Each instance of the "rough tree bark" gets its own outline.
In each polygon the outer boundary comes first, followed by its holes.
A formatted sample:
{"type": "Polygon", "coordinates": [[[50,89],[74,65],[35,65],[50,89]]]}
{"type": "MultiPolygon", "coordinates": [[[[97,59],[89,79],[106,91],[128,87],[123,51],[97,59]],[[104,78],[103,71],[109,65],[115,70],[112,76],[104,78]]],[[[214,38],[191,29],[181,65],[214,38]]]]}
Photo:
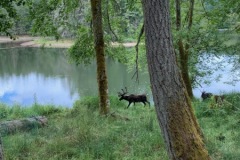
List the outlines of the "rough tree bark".
{"type": "Polygon", "coordinates": [[[98,86],[99,98],[100,114],[105,115],[109,113],[109,106],[108,89],[108,85],[107,78],[105,61],[104,48],[103,30],[102,27],[102,17],[101,0],[91,0],[92,21],[95,46],[95,47],[97,66],[97,74],[98,86]]]}
{"type": "Polygon", "coordinates": [[[177,65],[170,30],[169,0],[142,0],[143,4],[146,40],[147,57],[151,86],[157,115],[169,156],[172,160],[206,160],[210,159],[207,151],[205,148],[201,134],[200,128],[194,115],[189,97],[188,96],[184,83],[177,65]]]}

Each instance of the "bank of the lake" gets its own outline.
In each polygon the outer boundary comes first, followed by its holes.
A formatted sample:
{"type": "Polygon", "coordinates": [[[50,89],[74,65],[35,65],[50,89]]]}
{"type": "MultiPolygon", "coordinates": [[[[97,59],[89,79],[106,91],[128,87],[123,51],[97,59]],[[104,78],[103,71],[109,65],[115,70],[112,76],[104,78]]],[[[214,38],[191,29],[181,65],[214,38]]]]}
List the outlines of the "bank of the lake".
{"type": "MultiPolygon", "coordinates": [[[[74,43],[74,39],[62,39],[56,40],[55,38],[51,37],[35,37],[29,36],[25,35],[27,36],[16,36],[16,38],[17,39],[13,40],[8,37],[2,36],[0,36],[0,44],[3,43],[11,43],[16,45],[16,43],[18,47],[37,47],[54,48],[70,48],[74,43]]],[[[134,42],[127,42],[120,45],[122,45],[125,47],[133,47],[137,44],[134,42]]],[[[117,43],[112,43],[113,46],[118,46],[121,44],[117,43]]]]}
{"type": "Polygon", "coordinates": [[[68,48],[72,46],[74,42],[74,40],[68,39],[64,39],[58,40],[58,41],[53,38],[49,37],[41,37],[23,36],[16,36],[16,39],[14,40],[4,36],[0,36],[0,43],[11,43],[17,45],[19,46],[17,47],[38,47],[55,48],[68,48]]]}
{"type": "MultiPolygon", "coordinates": [[[[57,108],[54,106],[45,106],[37,104],[27,108],[19,106],[12,107],[0,105],[1,112],[0,117],[0,121],[10,120],[35,115],[45,115],[48,119],[48,125],[44,127],[9,135],[3,137],[4,154],[6,159],[21,159],[28,160],[32,159],[41,160],[44,156],[44,159],[58,160],[73,159],[87,159],[91,160],[98,159],[147,159],[156,160],[160,159],[164,160],[168,160],[163,140],[160,133],[160,129],[157,120],[154,108],[145,107],[140,103],[125,110],[127,103],[118,101],[118,97],[110,97],[111,105],[111,113],[117,114],[129,118],[129,120],[112,117],[113,116],[103,117],[99,116],[98,111],[98,101],[96,97],[89,97],[76,102],[73,108],[69,109],[63,108],[57,108]]],[[[240,107],[239,103],[240,98],[239,94],[235,94],[226,96],[228,103],[218,108],[211,108],[212,100],[203,102],[198,100],[193,101],[194,110],[203,131],[205,138],[205,142],[212,159],[221,160],[237,160],[240,156],[240,152],[239,148],[240,140],[240,126],[239,128],[240,107]]]]}

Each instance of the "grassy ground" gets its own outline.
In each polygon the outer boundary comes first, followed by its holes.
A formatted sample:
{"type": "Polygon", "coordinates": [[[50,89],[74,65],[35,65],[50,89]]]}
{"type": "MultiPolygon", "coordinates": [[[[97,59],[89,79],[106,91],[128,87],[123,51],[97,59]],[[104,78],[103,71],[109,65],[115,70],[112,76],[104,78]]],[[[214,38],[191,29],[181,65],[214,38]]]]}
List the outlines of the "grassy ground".
{"type": "MultiPolygon", "coordinates": [[[[67,109],[57,108],[53,106],[41,106],[36,104],[29,108],[23,108],[19,106],[10,107],[2,105],[0,107],[0,121],[16,119],[33,115],[44,115],[48,117],[49,121],[48,126],[41,128],[36,128],[27,132],[21,132],[3,137],[3,141],[5,158],[9,160],[13,160],[17,159],[21,160],[36,160],[49,159],[53,160],[66,159],[82,159],[86,160],[99,159],[125,159],[168,160],[164,144],[153,107],[144,107],[141,104],[125,109],[127,104],[123,102],[119,102],[116,97],[111,97],[111,111],[124,117],[129,117],[129,121],[110,116],[106,118],[98,115],[98,103],[97,98],[91,98],[86,98],[81,101],[77,101],[72,109],[67,109]]],[[[212,106],[212,100],[204,102],[197,100],[193,102],[196,115],[204,133],[206,145],[213,160],[237,160],[240,156],[240,152],[239,148],[240,144],[240,107],[238,103],[240,99],[238,94],[234,94],[226,97],[229,104],[219,107],[212,106]]]]}
{"type": "Polygon", "coordinates": [[[225,103],[221,106],[213,105],[213,101],[209,100],[205,102],[195,102],[195,108],[197,117],[205,136],[205,141],[209,152],[213,160],[238,160],[240,156],[240,103],[239,105],[240,98],[240,94],[233,94],[225,96],[225,103]]]}

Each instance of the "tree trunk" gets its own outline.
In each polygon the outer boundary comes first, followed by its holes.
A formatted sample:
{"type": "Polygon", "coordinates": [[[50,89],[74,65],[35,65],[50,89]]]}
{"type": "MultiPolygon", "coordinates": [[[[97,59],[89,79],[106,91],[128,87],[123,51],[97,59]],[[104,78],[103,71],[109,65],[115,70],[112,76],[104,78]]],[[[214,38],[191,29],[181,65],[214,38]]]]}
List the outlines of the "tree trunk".
{"type": "Polygon", "coordinates": [[[170,32],[170,25],[169,4],[169,0],[143,0],[144,15],[147,57],[150,79],[154,102],[160,126],[163,134],[169,157],[174,160],[206,160],[210,159],[207,151],[204,145],[199,126],[193,112],[190,100],[187,93],[186,89],[179,70],[177,66],[176,59],[172,42],[172,38],[170,32]]]}
{"type": "MultiPolygon", "coordinates": [[[[189,53],[188,48],[189,50],[189,45],[186,45],[185,49],[182,40],[182,38],[180,37],[178,41],[178,46],[180,62],[181,73],[183,78],[184,83],[186,86],[187,92],[190,98],[193,98],[192,86],[189,74],[188,65],[188,61],[189,53]]],[[[181,9],[180,0],[176,0],[176,30],[179,31],[181,30],[181,9]]],[[[193,7],[191,4],[192,8],[190,6],[189,13],[190,11],[189,18],[188,28],[190,31],[190,29],[192,25],[193,7]]]]}
{"type": "Polygon", "coordinates": [[[107,78],[105,61],[104,48],[103,30],[102,27],[102,17],[101,0],[91,0],[92,19],[93,27],[93,31],[95,44],[95,48],[97,65],[97,74],[98,86],[99,98],[100,114],[105,115],[109,113],[109,106],[108,89],[108,85],[107,78]]]}
{"type": "Polygon", "coordinates": [[[11,134],[17,131],[23,131],[32,129],[36,127],[41,127],[46,125],[47,123],[47,118],[43,116],[35,116],[37,117],[33,117],[17,120],[8,121],[2,122],[0,124],[0,135],[4,135],[11,134]]]}

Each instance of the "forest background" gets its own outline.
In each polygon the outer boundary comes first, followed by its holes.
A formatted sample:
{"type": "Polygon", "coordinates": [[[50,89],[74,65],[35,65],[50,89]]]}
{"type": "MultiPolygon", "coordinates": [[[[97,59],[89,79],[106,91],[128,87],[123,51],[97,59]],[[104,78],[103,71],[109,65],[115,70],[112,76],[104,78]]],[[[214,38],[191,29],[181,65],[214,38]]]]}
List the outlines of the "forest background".
{"type": "MultiPolygon", "coordinates": [[[[223,0],[219,1],[195,2],[193,7],[193,1],[181,1],[181,9],[177,4],[178,1],[170,1],[172,33],[176,52],[183,79],[187,88],[188,95],[193,99],[192,87],[200,86],[202,77],[207,75],[211,75],[212,70],[203,66],[196,66],[199,56],[203,56],[210,53],[217,56],[223,54],[234,55],[238,55],[239,47],[239,2],[231,1],[231,3],[223,0]]],[[[73,1],[69,2],[65,1],[23,1],[21,0],[9,6],[1,2],[3,7],[1,9],[1,30],[3,34],[15,39],[15,35],[51,36],[58,40],[63,37],[69,39],[74,39],[75,43],[69,50],[71,58],[78,63],[89,63],[94,56],[93,46],[94,43],[92,35],[92,24],[90,6],[87,1],[73,1]],[[8,13],[9,9],[13,11],[8,13]],[[87,43],[89,47],[85,47],[87,43]]],[[[143,16],[141,3],[138,1],[126,1],[114,2],[106,0],[103,4],[103,18],[104,38],[106,46],[111,46],[113,41],[120,43],[136,41],[135,39],[140,40],[143,27],[143,16]]],[[[106,47],[106,54],[113,57],[139,71],[146,69],[145,46],[141,44],[139,45],[140,51],[135,60],[136,54],[125,54],[128,52],[123,52],[124,48],[106,47]],[[135,65],[137,61],[137,68],[135,65]]],[[[223,112],[228,115],[229,107],[215,110],[210,109],[208,104],[204,111],[205,115],[210,111],[210,115],[221,114],[223,112]]],[[[230,63],[234,63],[236,71],[239,66],[239,59],[230,59],[230,63]]],[[[230,113],[235,115],[238,107],[235,106],[230,109],[230,113]]],[[[217,156],[212,153],[213,157],[228,157],[220,152],[217,156]]],[[[216,139],[224,133],[219,131],[215,136],[216,139]]],[[[235,103],[235,99],[239,95],[235,95],[234,101],[228,100],[231,104],[235,103]]],[[[239,75],[235,75],[233,81],[237,81],[239,75]]],[[[223,67],[220,62],[215,68],[223,67]]],[[[153,122],[151,118],[149,122],[150,127],[153,122]]],[[[209,58],[205,56],[205,61],[209,58]]],[[[97,154],[93,156],[102,156],[97,154]]],[[[235,122],[234,126],[239,122],[235,122]]],[[[233,157],[237,156],[233,154],[233,157]]]]}

